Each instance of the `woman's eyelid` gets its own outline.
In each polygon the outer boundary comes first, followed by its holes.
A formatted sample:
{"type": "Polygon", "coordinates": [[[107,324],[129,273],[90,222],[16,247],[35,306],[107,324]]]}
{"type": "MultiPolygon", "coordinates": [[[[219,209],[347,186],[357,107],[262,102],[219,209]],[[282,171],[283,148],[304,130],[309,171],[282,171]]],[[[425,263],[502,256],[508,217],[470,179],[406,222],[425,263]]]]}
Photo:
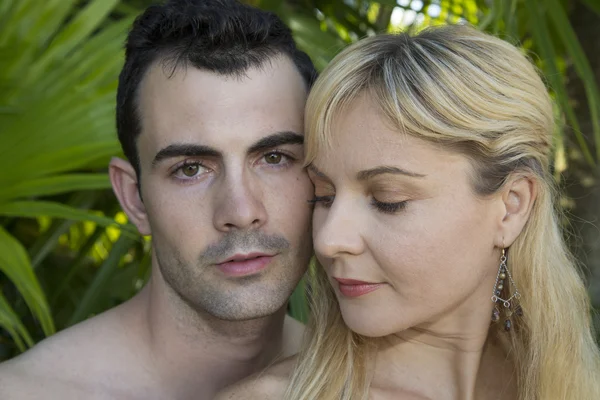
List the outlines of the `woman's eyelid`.
{"type": "Polygon", "coordinates": [[[375,202],[385,204],[396,204],[405,202],[409,200],[411,198],[407,196],[395,193],[393,194],[384,194],[376,193],[371,195],[372,198],[375,202]]]}
{"type": "Polygon", "coordinates": [[[335,188],[332,183],[318,176],[310,174],[309,172],[309,177],[314,186],[315,190],[315,192],[320,191],[318,192],[324,193],[328,195],[334,195],[335,193],[335,188]]]}
{"type": "Polygon", "coordinates": [[[314,192],[316,197],[335,197],[335,190],[334,190],[331,188],[317,188],[315,185],[315,190],[314,192]]]}
{"type": "Polygon", "coordinates": [[[379,211],[386,214],[393,214],[397,213],[401,211],[407,206],[408,200],[398,202],[394,202],[388,203],[379,201],[372,197],[371,205],[379,211]]]}

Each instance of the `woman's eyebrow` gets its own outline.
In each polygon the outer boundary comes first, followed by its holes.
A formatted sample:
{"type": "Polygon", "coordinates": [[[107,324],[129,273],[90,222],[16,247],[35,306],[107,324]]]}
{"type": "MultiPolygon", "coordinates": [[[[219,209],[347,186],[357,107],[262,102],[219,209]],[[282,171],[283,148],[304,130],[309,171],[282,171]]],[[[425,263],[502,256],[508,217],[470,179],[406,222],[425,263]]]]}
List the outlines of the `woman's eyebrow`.
{"type": "Polygon", "coordinates": [[[423,178],[427,176],[425,175],[413,172],[400,168],[392,166],[379,166],[377,167],[361,171],[356,174],[356,179],[360,181],[368,180],[369,179],[382,174],[394,174],[407,176],[415,178],[423,178]]]}

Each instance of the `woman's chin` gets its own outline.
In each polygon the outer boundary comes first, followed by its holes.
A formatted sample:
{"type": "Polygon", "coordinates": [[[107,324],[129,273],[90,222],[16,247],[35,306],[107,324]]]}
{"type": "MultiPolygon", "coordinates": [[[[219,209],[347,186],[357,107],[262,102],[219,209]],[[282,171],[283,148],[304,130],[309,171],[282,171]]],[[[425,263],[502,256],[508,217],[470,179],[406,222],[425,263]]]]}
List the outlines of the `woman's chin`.
{"type": "Polygon", "coordinates": [[[391,326],[387,320],[387,324],[383,319],[376,318],[372,315],[363,315],[356,313],[342,312],[342,316],[348,328],[357,334],[367,337],[383,337],[394,333],[398,331],[395,326],[391,326]]]}

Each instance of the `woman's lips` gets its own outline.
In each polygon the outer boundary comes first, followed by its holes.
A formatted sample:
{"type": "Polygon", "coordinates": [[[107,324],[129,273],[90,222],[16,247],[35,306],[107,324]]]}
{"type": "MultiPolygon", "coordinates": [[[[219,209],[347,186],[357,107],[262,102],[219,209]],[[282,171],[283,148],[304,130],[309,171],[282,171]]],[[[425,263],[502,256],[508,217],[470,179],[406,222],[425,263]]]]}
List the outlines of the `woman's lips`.
{"type": "Polygon", "coordinates": [[[274,256],[264,254],[258,255],[249,254],[251,255],[234,256],[230,260],[217,264],[217,266],[224,275],[231,277],[237,277],[253,275],[265,269],[274,256]]]}
{"type": "Polygon", "coordinates": [[[344,296],[349,297],[358,297],[374,291],[380,288],[385,283],[374,283],[356,280],[339,278],[333,278],[338,282],[339,288],[340,293],[344,296]]]}

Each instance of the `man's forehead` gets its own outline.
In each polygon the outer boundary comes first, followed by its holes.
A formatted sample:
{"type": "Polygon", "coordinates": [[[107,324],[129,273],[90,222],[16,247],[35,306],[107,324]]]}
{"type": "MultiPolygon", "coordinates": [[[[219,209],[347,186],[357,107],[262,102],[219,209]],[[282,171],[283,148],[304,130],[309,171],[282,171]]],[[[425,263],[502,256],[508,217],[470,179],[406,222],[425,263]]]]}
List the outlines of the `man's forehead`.
{"type": "Polygon", "coordinates": [[[263,138],[278,132],[295,132],[302,135],[303,129],[303,116],[306,93],[302,79],[291,62],[273,60],[270,70],[249,70],[245,78],[226,77],[190,67],[169,77],[159,63],[149,72],[140,91],[140,114],[142,125],[142,133],[138,141],[140,152],[156,152],[165,147],[175,143],[193,143],[224,150],[242,149],[247,148],[263,138]]]}
{"type": "Polygon", "coordinates": [[[287,57],[282,56],[270,59],[257,66],[251,66],[247,70],[229,74],[223,74],[183,64],[175,68],[171,65],[160,62],[156,62],[151,65],[141,82],[138,94],[140,107],[145,108],[146,104],[176,99],[180,99],[179,104],[185,101],[193,103],[204,101],[204,105],[225,106],[237,100],[243,100],[247,95],[254,96],[254,101],[249,105],[260,105],[262,100],[287,100],[297,98],[306,101],[307,91],[304,81],[293,62],[287,57]]]}

